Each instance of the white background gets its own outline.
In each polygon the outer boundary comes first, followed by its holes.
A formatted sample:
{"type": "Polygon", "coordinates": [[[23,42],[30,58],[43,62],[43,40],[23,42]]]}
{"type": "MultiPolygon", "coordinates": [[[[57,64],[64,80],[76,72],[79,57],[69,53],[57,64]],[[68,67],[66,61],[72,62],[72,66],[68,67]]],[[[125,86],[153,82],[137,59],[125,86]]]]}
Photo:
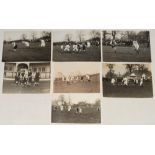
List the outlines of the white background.
{"type": "MultiPolygon", "coordinates": [[[[82,154],[95,155],[106,154],[117,154],[122,155],[127,154],[145,154],[154,155],[155,151],[154,147],[155,141],[155,126],[118,126],[72,125],[65,126],[63,125],[54,125],[52,126],[0,126],[0,154],[7,155],[35,155],[40,155],[44,154],[48,155],[55,154],[66,154],[68,155],[73,154],[77,155],[82,154]]],[[[78,28],[97,28],[101,29],[106,28],[123,28],[121,29],[130,28],[145,29],[155,28],[154,15],[155,13],[153,0],[141,1],[130,0],[130,1],[119,0],[115,1],[110,0],[106,1],[101,0],[89,1],[78,0],[78,1],[69,0],[61,1],[60,0],[54,1],[49,0],[39,1],[35,1],[29,0],[25,1],[17,0],[12,1],[6,0],[0,3],[0,27],[4,29],[8,28],[12,29],[14,28],[18,29],[25,28],[51,29],[78,28]]],[[[146,112],[147,115],[150,111],[146,112]]],[[[1,99],[0,102],[4,102],[1,99]]]]}

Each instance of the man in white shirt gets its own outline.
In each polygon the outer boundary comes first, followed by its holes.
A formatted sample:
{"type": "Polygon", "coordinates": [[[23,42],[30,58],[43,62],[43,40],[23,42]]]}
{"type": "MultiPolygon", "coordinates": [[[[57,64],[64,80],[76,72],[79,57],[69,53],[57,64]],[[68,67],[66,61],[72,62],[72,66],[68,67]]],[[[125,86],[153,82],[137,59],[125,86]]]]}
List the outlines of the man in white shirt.
{"type": "Polygon", "coordinates": [[[135,50],[136,50],[137,54],[139,54],[139,45],[137,41],[133,41],[133,45],[135,50]]]}
{"type": "Polygon", "coordinates": [[[46,45],[45,40],[41,39],[41,47],[45,47],[46,45]]]}
{"type": "Polygon", "coordinates": [[[70,50],[70,45],[68,43],[65,47],[64,51],[67,52],[71,51],[70,50]]]}

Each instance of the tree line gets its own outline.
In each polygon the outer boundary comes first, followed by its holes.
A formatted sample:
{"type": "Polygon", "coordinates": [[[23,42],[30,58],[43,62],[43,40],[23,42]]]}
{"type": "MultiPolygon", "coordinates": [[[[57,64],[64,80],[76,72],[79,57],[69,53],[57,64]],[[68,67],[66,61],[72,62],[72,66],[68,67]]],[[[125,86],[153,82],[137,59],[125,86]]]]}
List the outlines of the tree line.
{"type": "Polygon", "coordinates": [[[148,47],[150,44],[150,38],[149,31],[139,31],[138,33],[135,31],[121,31],[117,30],[109,31],[104,30],[103,33],[103,44],[107,43],[106,42],[111,40],[112,39],[113,39],[119,42],[124,42],[136,40],[140,43],[146,43],[148,47]],[[111,38],[110,38],[107,36],[111,36],[111,38]],[[119,35],[119,37],[116,36],[119,35]]]}
{"type": "Polygon", "coordinates": [[[143,74],[143,73],[147,75],[147,76],[151,76],[151,71],[149,71],[148,67],[144,64],[124,64],[125,66],[126,72],[122,75],[119,74],[119,75],[115,73],[115,72],[114,68],[115,64],[106,64],[106,65],[108,68],[109,69],[105,76],[105,78],[111,79],[112,78],[121,76],[121,77],[130,75],[131,73],[136,72],[138,73],[136,74],[143,74]]]}
{"type": "MultiPolygon", "coordinates": [[[[39,42],[40,40],[41,39],[46,40],[48,42],[52,41],[51,40],[51,32],[45,31],[44,30],[41,34],[41,37],[38,38],[37,36],[37,32],[34,31],[30,33],[32,34],[28,37],[29,36],[25,33],[21,34],[20,39],[16,40],[12,40],[17,42],[24,41],[28,41],[29,42],[30,41],[35,42],[39,42]]],[[[8,43],[13,41],[10,39],[6,40],[4,40],[4,43],[8,43]]]]}

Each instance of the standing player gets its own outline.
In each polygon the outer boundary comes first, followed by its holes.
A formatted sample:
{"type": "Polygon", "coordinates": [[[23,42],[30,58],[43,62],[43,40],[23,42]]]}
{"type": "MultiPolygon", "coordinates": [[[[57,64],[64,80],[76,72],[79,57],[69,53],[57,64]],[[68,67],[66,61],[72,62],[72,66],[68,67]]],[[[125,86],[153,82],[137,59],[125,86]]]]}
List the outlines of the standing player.
{"type": "Polygon", "coordinates": [[[77,46],[78,48],[79,53],[81,51],[81,47],[79,42],[77,46]]]}
{"type": "Polygon", "coordinates": [[[61,53],[63,53],[64,49],[64,45],[63,44],[59,47],[61,48],[61,53]]]}
{"type": "Polygon", "coordinates": [[[115,80],[113,77],[111,80],[111,84],[114,86],[116,81],[115,80]]]}
{"type": "Polygon", "coordinates": [[[77,44],[73,44],[73,52],[78,52],[78,48],[77,44]]]}
{"type": "Polygon", "coordinates": [[[82,49],[85,53],[86,49],[86,44],[84,42],[82,45],[82,49]]]}
{"type": "Polygon", "coordinates": [[[30,43],[27,41],[23,41],[21,42],[25,45],[23,46],[30,47],[30,43]]]}
{"type": "Polygon", "coordinates": [[[68,43],[65,47],[64,51],[67,52],[71,51],[70,50],[70,45],[68,43]]]}
{"type": "Polygon", "coordinates": [[[28,85],[31,86],[32,84],[32,72],[30,68],[28,71],[28,85]]]}
{"type": "Polygon", "coordinates": [[[133,41],[133,45],[135,50],[136,50],[136,51],[139,56],[139,45],[137,41],[133,41]]]}
{"type": "Polygon", "coordinates": [[[90,79],[90,77],[87,73],[86,76],[86,78],[88,82],[92,81],[90,79]]]}
{"type": "Polygon", "coordinates": [[[87,41],[87,48],[90,48],[91,45],[89,41],[87,41]]]}
{"type": "Polygon", "coordinates": [[[34,86],[39,86],[40,74],[41,73],[37,70],[36,74],[35,72],[35,77],[34,82],[35,80],[34,86]]]}
{"type": "Polygon", "coordinates": [[[128,86],[128,78],[126,77],[124,77],[122,81],[124,86],[128,86]]]}
{"type": "Polygon", "coordinates": [[[41,40],[41,45],[39,46],[44,47],[46,46],[45,40],[41,39],[40,42],[41,40]]]}
{"type": "Polygon", "coordinates": [[[141,76],[140,83],[141,88],[143,85],[143,78],[141,76]]]}
{"type": "Polygon", "coordinates": [[[18,85],[19,81],[18,71],[17,73],[16,71],[15,78],[15,84],[18,85]]]}
{"type": "Polygon", "coordinates": [[[115,40],[116,39],[112,39],[110,43],[110,44],[113,49],[113,50],[115,53],[116,55],[116,46],[117,44],[115,40]]]}

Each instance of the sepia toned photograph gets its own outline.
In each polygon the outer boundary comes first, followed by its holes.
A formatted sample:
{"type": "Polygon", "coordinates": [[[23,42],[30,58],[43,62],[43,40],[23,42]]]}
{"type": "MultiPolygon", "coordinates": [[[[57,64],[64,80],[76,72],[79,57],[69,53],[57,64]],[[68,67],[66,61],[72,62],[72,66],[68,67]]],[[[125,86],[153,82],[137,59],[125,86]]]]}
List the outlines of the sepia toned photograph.
{"type": "Polygon", "coordinates": [[[102,45],[103,47],[103,61],[108,62],[151,62],[150,40],[150,35],[149,31],[139,30],[105,30],[101,33],[103,33],[102,45]]]}
{"type": "Polygon", "coordinates": [[[3,51],[2,61],[5,62],[11,62],[36,61],[50,61],[51,59],[51,32],[45,31],[7,31],[9,32],[4,32],[3,51]]]}
{"type": "Polygon", "coordinates": [[[101,61],[101,54],[100,35],[100,31],[96,30],[62,30],[60,31],[54,31],[53,34],[53,61],[101,61]]]}
{"type": "Polygon", "coordinates": [[[104,63],[103,66],[103,96],[106,97],[127,97],[144,98],[148,98],[153,97],[152,79],[151,66],[150,64],[116,64],[104,63]]]}
{"type": "Polygon", "coordinates": [[[3,93],[10,94],[24,94],[43,93],[49,93],[50,91],[50,62],[12,62],[10,63],[5,63],[4,71],[3,84],[3,93]]]}
{"type": "Polygon", "coordinates": [[[87,62],[70,62],[68,63],[55,63],[54,66],[54,93],[99,93],[100,91],[100,67],[99,63],[87,62]]]}
{"type": "Polygon", "coordinates": [[[101,123],[101,107],[100,98],[99,94],[54,94],[52,99],[52,123],[101,123]]]}

